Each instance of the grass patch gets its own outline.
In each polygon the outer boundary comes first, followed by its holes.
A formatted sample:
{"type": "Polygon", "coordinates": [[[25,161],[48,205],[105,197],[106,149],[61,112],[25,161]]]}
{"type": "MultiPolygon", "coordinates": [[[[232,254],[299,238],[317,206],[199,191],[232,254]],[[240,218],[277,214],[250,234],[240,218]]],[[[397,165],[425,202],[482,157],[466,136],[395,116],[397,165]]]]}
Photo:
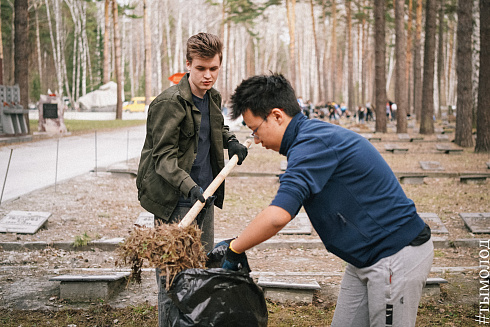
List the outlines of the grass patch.
{"type": "MultiPolygon", "coordinates": [[[[98,130],[103,130],[120,128],[136,126],[142,125],[146,123],[146,120],[66,120],[65,118],[64,122],[68,132],[75,133],[83,133],[90,132],[98,130]]],[[[30,128],[31,131],[38,131],[38,120],[29,120],[30,128]]]]}
{"type": "MultiPolygon", "coordinates": [[[[158,312],[156,307],[145,304],[123,308],[114,308],[103,304],[99,304],[87,310],[80,310],[64,309],[57,311],[35,310],[31,311],[0,309],[0,323],[4,326],[12,327],[25,326],[61,326],[65,327],[70,324],[75,324],[79,326],[156,326],[158,322],[158,312]]],[[[333,307],[324,308],[313,305],[293,306],[268,303],[269,316],[268,327],[313,326],[324,327],[331,323],[334,311],[333,307]]],[[[476,305],[463,304],[459,305],[449,304],[430,303],[419,306],[417,322],[417,327],[442,326],[472,326],[478,324],[473,320],[478,310],[476,305]]]]}

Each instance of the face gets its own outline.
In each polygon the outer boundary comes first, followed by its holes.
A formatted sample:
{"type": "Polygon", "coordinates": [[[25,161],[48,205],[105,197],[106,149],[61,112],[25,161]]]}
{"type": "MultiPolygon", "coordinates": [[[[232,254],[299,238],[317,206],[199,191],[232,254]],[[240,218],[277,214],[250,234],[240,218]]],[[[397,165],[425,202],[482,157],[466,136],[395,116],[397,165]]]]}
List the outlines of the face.
{"type": "Polygon", "coordinates": [[[208,59],[197,57],[193,58],[191,63],[188,61],[186,62],[188,71],[190,72],[189,81],[192,93],[197,96],[202,98],[208,90],[212,88],[217,79],[220,67],[219,55],[217,54],[214,58],[208,59]]]}
{"type": "Polygon", "coordinates": [[[242,117],[246,125],[250,128],[254,135],[254,141],[256,144],[260,144],[267,149],[270,149],[278,152],[282,141],[282,137],[285,129],[283,116],[284,112],[279,109],[273,109],[265,120],[261,117],[253,115],[251,111],[247,110],[243,113],[242,117]]]}

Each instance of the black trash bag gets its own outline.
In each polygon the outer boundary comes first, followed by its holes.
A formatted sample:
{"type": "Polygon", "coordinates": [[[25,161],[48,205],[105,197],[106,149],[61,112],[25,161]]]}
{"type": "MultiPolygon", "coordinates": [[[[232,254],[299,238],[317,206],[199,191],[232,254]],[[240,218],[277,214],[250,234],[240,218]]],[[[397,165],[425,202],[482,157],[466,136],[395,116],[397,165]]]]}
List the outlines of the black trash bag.
{"type": "Polygon", "coordinates": [[[264,296],[262,289],[256,284],[246,271],[232,271],[219,268],[209,269],[187,269],[177,274],[168,292],[171,299],[167,304],[167,312],[168,326],[177,326],[181,327],[194,326],[241,326],[245,327],[262,326],[267,326],[268,313],[264,296]]]}

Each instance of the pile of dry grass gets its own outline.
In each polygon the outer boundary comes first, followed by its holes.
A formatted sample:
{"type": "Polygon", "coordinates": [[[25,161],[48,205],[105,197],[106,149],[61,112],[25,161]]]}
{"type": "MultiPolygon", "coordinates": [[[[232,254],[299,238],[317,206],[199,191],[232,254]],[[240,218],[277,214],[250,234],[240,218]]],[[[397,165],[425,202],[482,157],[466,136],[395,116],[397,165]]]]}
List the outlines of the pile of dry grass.
{"type": "Polygon", "coordinates": [[[205,265],[207,257],[201,242],[201,231],[194,223],[187,227],[178,228],[178,224],[164,224],[154,228],[140,227],[136,227],[119,247],[118,252],[118,256],[121,260],[116,260],[116,265],[121,266],[130,264],[132,270],[129,280],[141,283],[141,270],[145,260],[152,266],[160,269],[162,275],[166,276],[167,289],[169,288],[176,274],[184,270],[192,268],[205,268],[205,265]]]}

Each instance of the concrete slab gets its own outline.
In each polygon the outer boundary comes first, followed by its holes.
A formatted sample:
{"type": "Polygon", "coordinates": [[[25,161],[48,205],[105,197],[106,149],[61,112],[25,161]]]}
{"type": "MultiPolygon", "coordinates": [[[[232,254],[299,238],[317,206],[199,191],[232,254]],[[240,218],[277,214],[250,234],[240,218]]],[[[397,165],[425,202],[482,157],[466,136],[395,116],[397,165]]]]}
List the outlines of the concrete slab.
{"type": "Polygon", "coordinates": [[[449,141],[449,139],[448,135],[442,134],[438,134],[437,136],[437,140],[440,141],[449,141]]]}
{"type": "Polygon", "coordinates": [[[47,221],[51,214],[50,212],[19,211],[10,211],[5,217],[0,220],[0,232],[18,233],[29,234],[35,234],[47,221]]]}
{"type": "Polygon", "coordinates": [[[377,136],[373,134],[359,134],[369,140],[371,142],[380,142],[381,140],[381,136],[377,136]]]}
{"type": "Polygon", "coordinates": [[[436,213],[419,213],[419,216],[430,226],[432,233],[441,234],[448,234],[448,231],[444,224],[436,213]]]}
{"type": "Polygon", "coordinates": [[[321,289],[320,285],[313,279],[290,276],[263,276],[258,279],[258,285],[263,289],[265,297],[273,301],[283,303],[289,302],[300,303],[312,303],[314,291],[321,289]]]}
{"type": "Polygon", "coordinates": [[[60,281],[60,298],[76,302],[94,301],[100,299],[107,300],[119,290],[123,283],[130,274],[129,272],[122,272],[120,273],[102,275],[68,275],[56,276],[49,279],[51,281],[60,281]]]}
{"type": "Polygon", "coordinates": [[[137,225],[141,227],[146,227],[153,228],[154,226],[154,215],[150,213],[145,211],[140,213],[135,223],[135,225],[137,225]]]}
{"type": "Polygon", "coordinates": [[[470,230],[473,233],[490,233],[490,211],[485,213],[459,213],[460,216],[463,220],[465,224],[470,230]]]}
{"type": "Polygon", "coordinates": [[[416,174],[412,175],[403,175],[399,177],[400,183],[403,184],[419,185],[424,183],[424,178],[428,176],[425,175],[416,174]]]}
{"type": "Polygon", "coordinates": [[[406,153],[408,150],[409,149],[405,147],[401,147],[397,144],[385,144],[384,146],[386,151],[387,151],[391,152],[395,154],[396,153],[406,153]]]}
{"type": "Polygon", "coordinates": [[[409,134],[405,133],[399,133],[401,134],[396,134],[398,135],[398,139],[401,141],[408,141],[406,142],[410,141],[410,137],[409,134]]]}
{"type": "Polygon", "coordinates": [[[282,160],[280,163],[280,169],[281,171],[285,171],[287,168],[287,160],[282,160]]]}
{"type": "Polygon", "coordinates": [[[440,296],[441,292],[441,284],[444,284],[449,282],[443,278],[439,278],[435,277],[437,278],[429,278],[427,279],[425,287],[423,289],[422,296],[425,297],[432,297],[437,298],[440,296]]]}
{"type": "Polygon", "coordinates": [[[444,169],[440,162],[436,161],[419,161],[419,163],[421,167],[423,170],[436,171],[443,171],[444,169]]]}
{"type": "Polygon", "coordinates": [[[436,148],[437,150],[445,153],[446,154],[462,154],[463,150],[462,148],[457,148],[447,144],[436,144],[436,148]]]}
{"type": "Polygon", "coordinates": [[[486,176],[478,175],[466,175],[460,177],[460,182],[464,184],[485,184],[486,182],[486,176]]]}

